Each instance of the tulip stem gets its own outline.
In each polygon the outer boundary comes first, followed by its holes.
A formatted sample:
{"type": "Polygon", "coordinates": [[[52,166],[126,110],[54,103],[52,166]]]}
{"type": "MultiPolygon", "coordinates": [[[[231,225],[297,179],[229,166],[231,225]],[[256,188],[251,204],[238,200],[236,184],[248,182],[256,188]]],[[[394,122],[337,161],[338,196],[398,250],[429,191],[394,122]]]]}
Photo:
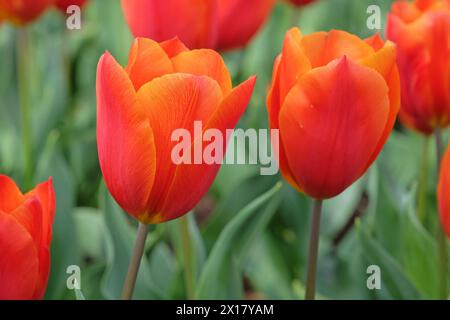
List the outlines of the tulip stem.
{"type": "Polygon", "coordinates": [[[298,24],[300,17],[301,13],[301,9],[296,7],[295,6],[292,10],[291,16],[290,27],[294,27],[299,25],[298,24]]]}
{"type": "Polygon", "coordinates": [[[429,159],[428,155],[429,151],[430,140],[428,136],[424,136],[423,140],[421,157],[420,162],[420,170],[418,191],[417,206],[417,215],[421,224],[425,223],[426,218],[427,214],[427,197],[428,181],[429,159]]]}
{"type": "Polygon", "coordinates": [[[132,297],[138,273],[140,264],[144,251],[145,243],[148,233],[148,225],[139,222],[137,233],[137,236],[134,247],[128,270],[124,284],[122,294],[122,300],[130,300],[132,297]]]}
{"type": "Polygon", "coordinates": [[[308,263],[307,270],[306,285],[305,300],[314,300],[315,298],[316,276],[318,251],[319,243],[320,223],[322,207],[322,200],[315,199],[313,205],[313,213],[310,236],[309,245],[308,263]]]}
{"type": "Polygon", "coordinates": [[[21,129],[24,166],[24,188],[26,189],[30,188],[32,180],[33,172],[32,146],[31,139],[30,112],[28,78],[29,80],[27,55],[28,49],[28,36],[26,27],[18,28],[16,53],[17,57],[18,96],[20,113],[21,129]]]}
{"type": "Polygon", "coordinates": [[[192,254],[190,237],[189,226],[189,221],[187,215],[180,218],[181,236],[183,250],[184,266],[184,273],[186,289],[186,296],[188,300],[193,299],[194,295],[194,280],[192,264],[192,254]]]}
{"type": "MultiPolygon", "coordinates": [[[[440,261],[439,265],[440,277],[440,298],[446,300],[448,297],[448,269],[449,261],[447,247],[447,241],[445,233],[441,224],[439,224],[438,232],[437,237],[439,249],[439,255],[440,261]]],[[[443,154],[443,145],[442,132],[438,127],[435,131],[436,145],[436,149],[437,171],[439,176],[440,171],[440,167],[443,154]]]]}

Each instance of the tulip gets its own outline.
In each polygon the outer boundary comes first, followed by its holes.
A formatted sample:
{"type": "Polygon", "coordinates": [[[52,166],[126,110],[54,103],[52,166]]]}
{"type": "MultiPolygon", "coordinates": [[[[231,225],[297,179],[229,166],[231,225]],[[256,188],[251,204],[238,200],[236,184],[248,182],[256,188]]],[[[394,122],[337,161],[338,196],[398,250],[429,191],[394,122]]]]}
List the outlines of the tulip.
{"type": "Polygon", "coordinates": [[[37,186],[30,192],[23,194],[12,180],[4,175],[0,175],[0,300],[9,299],[42,299],[46,290],[50,267],[50,246],[55,207],[55,197],[51,178],[47,181],[37,186]]]}
{"type": "Polygon", "coordinates": [[[41,14],[53,4],[54,0],[0,0],[0,21],[7,20],[16,25],[23,25],[27,23],[31,22],[38,18],[41,14]]]}
{"type": "Polygon", "coordinates": [[[272,85],[267,99],[270,127],[280,130],[280,170],[293,187],[317,199],[324,199],[336,196],[361,177],[376,158],[387,139],[393,127],[399,107],[399,84],[398,73],[395,61],[396,51],[395,46],[389,40],[385,43],[377,36],[365,41],[343,31],[319,32],[303,37],[297,28],[292,28],[286,35],[282,52],[275,62],[272,85]]]}
{"type": "Polygon", "coordinates": [[[274,129],[279,129],[281,138],[279,145],[279,163],[282,174],[293,187],[315,199],[314,204],[307,273],[306,290],[305,299],[315,299],[315,279],[322,200],[336,196],[362,176],[377,157],[392,130],[400,105],[400,86],[396,60],[396,49],[394,44],[388,41],[384,43],[378,35],[364,41],[353,35],[342,31],[320,32],[303,37],[298,27],[287,32],[281,53],[275,61],[272,84],[267,99],[270,126],[274,129]]]}
{"type": "Polygon", "coordinates": [[[303,6],[311,3],[315,1],[316,0],[285,0],[296,6],[303,6]]]}
{"type": "Polygon", "coordinates": [[[219,0],[219,28],[218,41],[216,47],[219,50],[226,50],[233,49],[245,46],[257,32],[268,18],[272,10],[275,0],[219,0]]]}
{"type": "MultiPolygon", "coordinates": [[[[421,177],[426,177],[428,136],[433,133],[436,140],[436,151],[437,167],[439,171],[442,154],[442,129],[448,126],[450,122],[450,0],[416,0],[412,2],[402,1],[394,1],[387,23],[387,37],[397,43],[398,51],[397,59],[401,80],[401,93],[402,105],[399,116],[402,121],[406,126],[425,134],[422,167],[421,177]]],[[[440,257],[440,297],[446,299],[448,295],[447,281],[448,257],[445,240],[444,232],[442,229],[438,234],[438,238],[440,257]]],[[[425,183],[422,178],[419,184],[419,217],[423,217],[426,210],[425,183]]]]}
{"type": "Polygon", "coordinates": [[[86,0],[56,0],[55,5],[62,13],[66,13],[68,7],[72,5],[75,5],[81,7],[88,1],[86,0]]]}
{"type": "Polygon", "coordinates": [[[124,70],[107,51],[101,58],[97,70],[97,131],[99,159],[104,178],[111,193],[124,210],[143,223],[159,223],[179,217],[193,208],[210,186],[219,168],[219,165],[175,165],[171,160],[171,151],[176,142],[171,142],[171,134],[175,129],[186,128],[192,133],[194,121],[201,121],[205,124],[203,129],[216,128],[222,131],[228,128],[233,128],[246,108],[252,94],[255,78],[250,79],[233,89],[228,71],[220,55],[209,49],[189,50],[177,39],[159,43],[149,39],[137,38],[132,46],[128,64],[124,70]]]}
{"type": "Polygon", "coordinates": [[[399,1],[393,3],[391,11],[388,16],[387,29],[387,37],[398,45],[398,63],[401,79],[402,106],[399,116],[404,124],[427,135],[431,134],[436,128],[442,128],[448,126],[450,119],[450,2],[438,0],[417,0],[413,2],[399,1]]]}
{"type": "Polygon", "coordinates": [[[162,41],[177,36],[190,48],[209,48],[223,50],[236,48],[244,46],[260,28],[271,12],[275,0],[198,0],[194,1],[190,0],[121,0],[122,6],[127,21],[135,37],[146,37],[158,41],[162,41]]]}
{"type": "Polygon", "coordinates": [[[440,216],[441,223],[444,230],[448,238],[450,238],[450,147],[448,147],[442,161],[439,178],[438,189],[438,200],[440,216]]]}
{"type": "MultiPolygon", "coordinates": [[[[107,51],[101,58],[97,70],[97,135],[100,166],[108,189],[119,205],[129,214],[140,221],[135,248],[126,279],[122,297],[128,300],[132,294],[147,232],[147,224],[164,222],[184,215],[194,207],[210,187],[219,169],[220,164],[175,164],[171,157],[172,151],[176,143],[172,141],[172,133],[177,129],[186,129],[197,142],[203,134],[193,134],[194,121],[200,121],[204,124],[203,131],[213,128],[220,130],[224,137],[227,129],[234,128],[249,102],[255,83],[254,76],[233,89],[229,73],[220,55],[211,49],[188,50],[182,42],[176,38],[160,43],[144,38],[137,38],[132,46],[127,67],[122,68],[107,51]]],[[[227,142],[224,138],[225,149],[227,142]]]]}

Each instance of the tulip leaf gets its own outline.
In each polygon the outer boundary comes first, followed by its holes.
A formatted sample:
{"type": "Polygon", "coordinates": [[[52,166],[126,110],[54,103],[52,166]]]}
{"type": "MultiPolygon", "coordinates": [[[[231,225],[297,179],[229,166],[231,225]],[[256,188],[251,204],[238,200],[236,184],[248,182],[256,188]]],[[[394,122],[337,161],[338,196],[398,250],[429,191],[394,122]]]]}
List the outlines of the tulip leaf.
{"type": "MultiPolygon", "coordinates": [[[[188,213],[184,218],[182,218],[167,222],[167,226],[174,246],[177,259],[184,270],[184,254],[181,233],[182,223],[181,219],[188,218],[189,234],[190,238],[191,252],[194,258],[191,260],[194,285],[198,282],[199,277],[204,265],[206,258],[206,251],[202,236],[198,227],[194,216],[192,213],[188,213]]],[[[184,288],[184,297],[186,297],[186,288],[184,288]]],[[[181,282],[184,286],[183,278],[181,282]]]]}
{"type": "Polygon", "coordinates": [[[51,267],[49,283],[47,288],[46,297],[52,299],[58,299],[69,292],[66,286],[66,280],[68,276],[66,272],[67,267],[71,265],[79,265],[81,261],[75,231],[73,219],[73,210],[75,202],[75,188],[74,179],[71,171],[58,146],[60,140],[58,132],[54,131],[49,137],[46,145],[39,160],[36,173],[35,184],[46,180],[51,176],[53,180],[53,184],[56,197],[56,209],[53,227],[53,235],[51,245],[51,267]]]}
{"type": "Polygon", "coordinates": [[[391,298],[396,299],[414,299],[414,300],[422,298],[422,296],[415,285],[412,282],[410,278],[406,275],[401,266],[377,241],[373,238],[359,220],[357,220],[356,225],[358,232],[358,236],[369,263],[380,267],[381,271],[381,278],[382,284],[388,292],[391,298]]]}
{"type": "Polygon", "coordinates": [[[243,294],[242,281],[240,274],[240,270],[246,251],[252,243],[261,233],[278,208],[281,197],[278,192],[281,188],[281,183],[277,183],[274,187],[250,203],[239,212],[222,231],[216,243],[210,253],[206,262],[199,281],[196,292],[197,299],[215,299],[242,298],[243,294]]]}

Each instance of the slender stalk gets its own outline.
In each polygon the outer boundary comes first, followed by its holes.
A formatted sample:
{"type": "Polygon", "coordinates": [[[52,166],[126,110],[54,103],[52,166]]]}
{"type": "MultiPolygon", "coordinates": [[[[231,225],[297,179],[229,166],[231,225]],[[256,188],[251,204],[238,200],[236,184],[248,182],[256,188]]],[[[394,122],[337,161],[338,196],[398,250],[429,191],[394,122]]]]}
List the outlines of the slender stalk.
{"type": "Polygon", "coordinates": [[[194,295],[194,278],[192,264],[192,257],[191,242],[189,230],[189,221],[187,215],[180,218],[181,236],[183,250],[184,266],[184,273],[186,289],[186,295],[188,300],[193,299],[194,295]]]}
{"type": "Polygon", "coordinates": [[[430,140],[428,136],[424,136],[423,140],[421,157],[420,162],[420,170],[418,191],[417,206],[417,215],[422,224],[425,222],[427,213],[427,199],[428,181],[429,159],[428,155],[429,151],[430,140]]]}
{"type": "Polygon", "coordinates": [[[292,8],[292,11],[290,19],[290,27],[298,26],[299,18],[300,20],[301,9],[296,7],[292,8]]]}
{"type": "Polygon", "coordinates": [[[313,214],[311,227],[311,231],[309,243],[309,247],[308,262],[306,282],[306,287],[305,300],[314,300],[315,298],[316,275],[317,267],[317,262],[319,242],[320,224],[321,215],[322,207],[322,200],[315,199],[313,206],[313,214]]]}
{"type": "Polygon", "coordinates": [[[148,224],[139,223],[137,233],[137,237],[135,243],[126,278],[124,284],[122,294],[122,300],[130,300],[132,297],[140,264],[144,251],[145,243],[148,232],[148,224]]]}
{"type": "Polygon", "coordinates": [[[18,87],[19,104],[21,125],[22,143],[24,163],[24,186],[26,189],[30,188],[33,176],[33,166],[32,151],[31,134],[30,111],[28,79],[29,79],[28,68],[27,53],[29,49],[28,46],[28,36],[26,27],[18,28],[16,53],[17,55],[17,65],[18,87]]]}
{"type": "MultiPolygon", "coordinates": [[[[438,231],[437,237],[439,249],[439,255],[440,263],[439,261],[440,285],[440,298],[446,300],[448,297],[448,270],[449,260],[446,241],[447,241],[445,233],[441,224],[438,225],[441,226],[438,231]]],[[[441,130],[439,128],[435,130],[436,146],[437,170],[439,175],[442,156],[443,156],[443,142],[441,130]]]]}

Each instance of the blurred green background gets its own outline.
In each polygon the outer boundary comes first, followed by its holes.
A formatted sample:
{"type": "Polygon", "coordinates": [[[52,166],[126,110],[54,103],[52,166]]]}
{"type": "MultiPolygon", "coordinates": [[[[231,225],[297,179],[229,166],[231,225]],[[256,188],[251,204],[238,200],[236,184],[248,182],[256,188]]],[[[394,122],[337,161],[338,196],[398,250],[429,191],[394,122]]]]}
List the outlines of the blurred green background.
{"type": "MultiPolygon", "coordinates": [[[[124,66],[133,38],[124,20],[119,1],[91,0],[83,10],[81,30],[66,30],[64,17],[54,11],[46,13],[41,19],[27,28],[29,43],[27,50],[21,53],[25,62],[27,87],[23,93],[29,101],[32,144],[31,186],[52,175],[57,197],[57,209],[53,231],[51,274],[46,299],[81,299],[80,293],[67,289],[67,267],[72,264],[81,266],[81,291],[86,299],[119,299],[134,240],[136,224],[114,202],[103,184],[97,158],[96,139],[96,65],[101,54],[107,49],[124,66]]],[[[325,203],[322,224],[318,277],[318,296],[325,299],[429,299],[439,297],[437,233],[438,222],[435,191],[436,183],[434,145],[430,140],[424,153],[425,138],[398,125],[379,158],[366,175],[341,195],[325,203]],[[381,267],[382,290],[368,290],[366,268],[374,264],[381,267]],[[416,211],[419,186],[428,205],[420,216],[416,211]],[[428,156],[425,173],[420,180],[421,157],[428,156]]],[[[259,166],[243,165],[224,165],[209,193],[189,216],[197,298],[303,299],[310,221],[310,200],[283,183],[281,190],[272,189],[281,176],[259,176],[259,166]]],[[[275,57],[280,52],[285,32],[293,25],[298,25],[304,34],[319,30],[344,29],[365,38],[375,32],[366,27],[367,6],[374,4],[381,6],[384,27],[391,0],[321,0],[301,10],[297,20],[291,6],[284,3],[277,4],[269,21],[246,49],[223,54],[236,84],[254,73],[259,77],[250,106],[238,126],[245,128],[268,128],[265,99],[275,57]]],[[[23,156],[17,82],[18,51],[16,43],[20,31],[5,23],[0,28],[0,172],[9,175],[23,188],[27,188],[25,161],[23,156]]],[[[151,227],[134,297],[141,299],[169,299],[186,297],[179,220],[151,227]]]]}

